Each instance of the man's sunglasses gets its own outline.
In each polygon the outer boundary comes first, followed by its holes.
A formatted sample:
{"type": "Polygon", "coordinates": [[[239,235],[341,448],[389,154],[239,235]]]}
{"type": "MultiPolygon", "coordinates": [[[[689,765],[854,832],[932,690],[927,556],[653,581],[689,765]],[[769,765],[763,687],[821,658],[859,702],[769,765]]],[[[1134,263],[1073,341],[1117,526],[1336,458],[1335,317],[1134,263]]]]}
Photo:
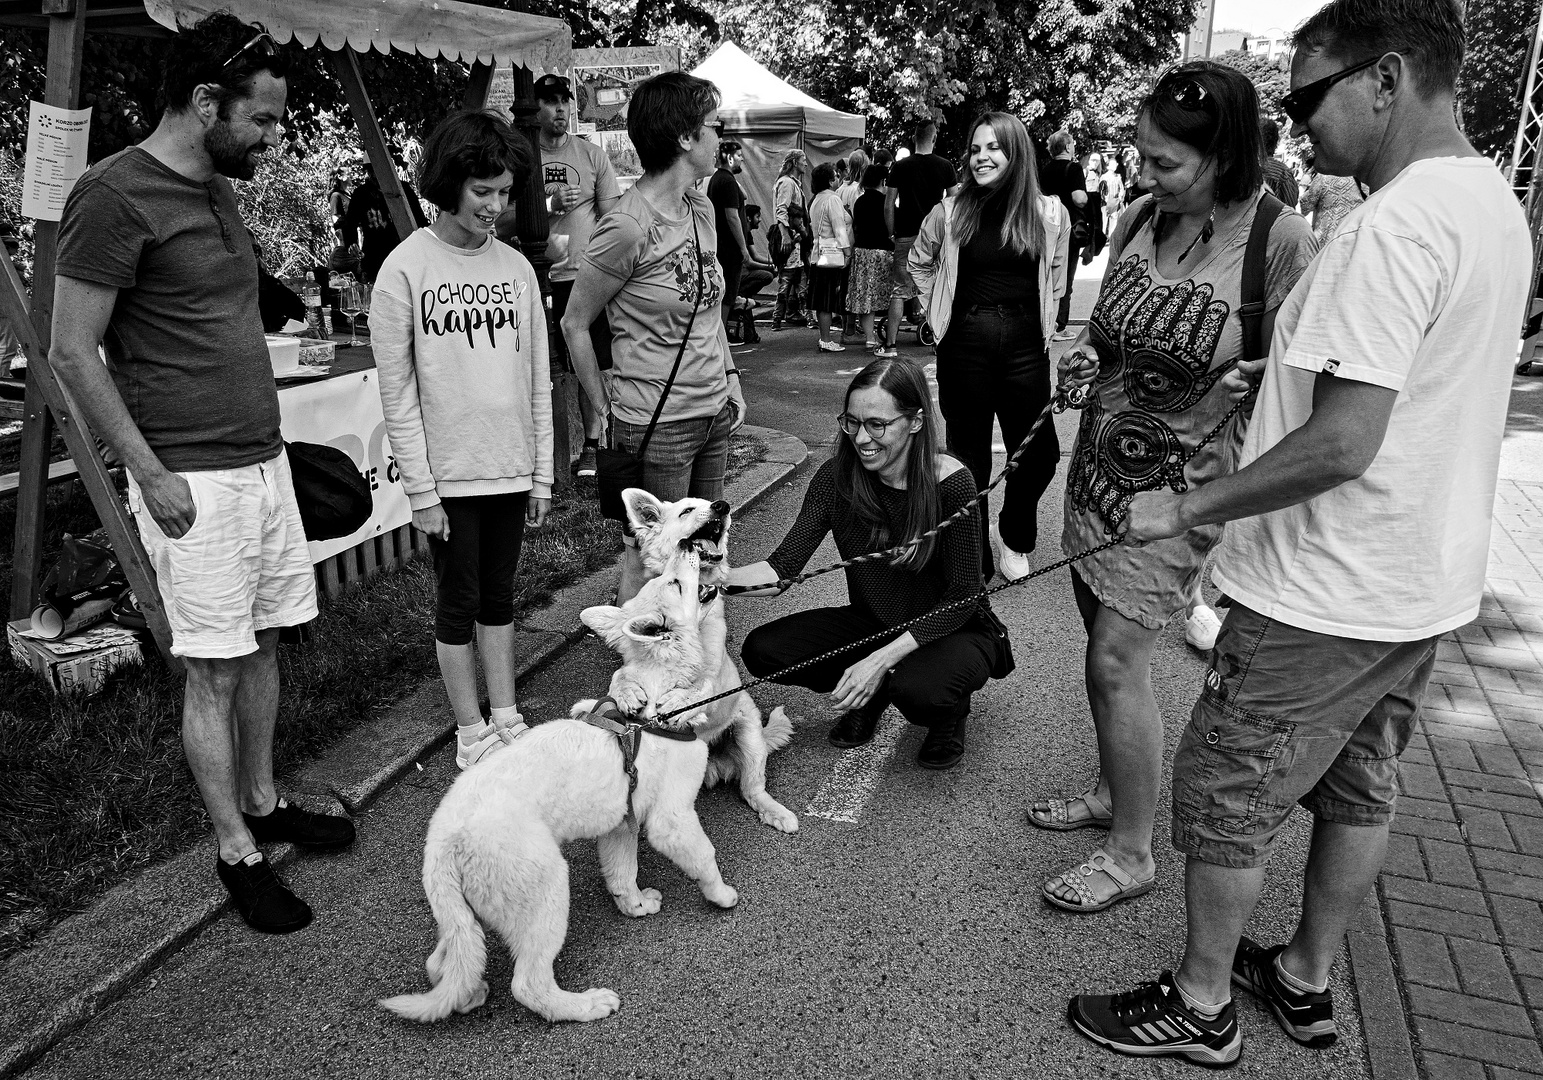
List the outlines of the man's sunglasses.
{"type": "Polygon", "coordinates": [[[1293,123],[1302,124],[1311,119],[1332,87],[1339,82],[1380,62],[1381,54],[1306,85],[1284,96],[1281,100],[1281,108],[1293,123]]]}
{"type": "Polygon", "coordinates": [[[231,68],[244,60],[270,59],[278,55],[278,45],[267,31],[260,29],[259,33],[233,53],[219,68],[222,76],[231,68]]]}

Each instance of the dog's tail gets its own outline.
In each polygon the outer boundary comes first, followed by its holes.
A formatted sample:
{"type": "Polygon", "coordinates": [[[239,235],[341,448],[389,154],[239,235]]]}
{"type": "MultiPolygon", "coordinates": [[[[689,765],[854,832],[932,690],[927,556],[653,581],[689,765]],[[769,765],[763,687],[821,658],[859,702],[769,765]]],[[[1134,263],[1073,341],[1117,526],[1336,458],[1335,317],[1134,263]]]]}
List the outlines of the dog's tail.
{"type": "Polygon", "coordinates": [[[438,926],[439,942],[425,963],[433,989],[426,993],[402,995],[380,1000],[378,1005],[404,1018],[424,1023],[443,1019],[453,1012],[468,1012],[484,1004],[488,988],[482,976],[487,962],[484,930],[464,897],[462,875],[453,837],[435,837],[432,833],[426,846],[423,874],[425,892],[438,926]]]}
{"type": "MultiPolygon", "coordinates": [[[[702,786],[710,789],[739,775],[744,766],[738,741],[728,737],[712,748],[702,786]]],[[[794,734],[794,725],[781,705],[773,709],[763,724],[763,737],[769,753],[777,751],[790,743],[794,734]]]]}
{"type": "Polygon", "coordinates": [[[769,752],[774,752],[788,745],[792,740],[794,733],[794,727],[783,706],[779,705],[772,710],[763,728],[763,735],[769,752]]]}

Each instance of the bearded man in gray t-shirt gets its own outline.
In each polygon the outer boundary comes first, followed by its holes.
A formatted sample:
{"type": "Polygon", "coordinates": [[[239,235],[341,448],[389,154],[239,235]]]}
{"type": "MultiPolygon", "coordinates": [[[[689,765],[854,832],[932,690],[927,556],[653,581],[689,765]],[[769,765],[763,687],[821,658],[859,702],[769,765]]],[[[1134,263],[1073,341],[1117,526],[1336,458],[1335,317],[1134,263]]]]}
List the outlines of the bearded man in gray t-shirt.
{"type": "Polygon", "coordinates": [[[173,633],[172,651],[187,664],[182,742],[218,839],[217,873],[249,925],[264,932],[289,932],[309,924],[312,910],[280,881],[257,847],[262,842],[339,848],[354,839],[350,820],[308,813],[277,796],[271,769],[278,700],[276,650],[280,628],[308,622],[317,615],[314,577],[279,428],[279,405],[257,305],[258,273],[252,238],[240,215],[229,178],[251,179],[260,155],[276,144],[287,95],[285,64],[268,34],[225,14],[213,14],[173,38],[161,90],[167,107],[149,139],[98,162],[82,176],[67,200],[60,229],[50,363],[93,429],[128,467],[129,498],[173,633]]]}

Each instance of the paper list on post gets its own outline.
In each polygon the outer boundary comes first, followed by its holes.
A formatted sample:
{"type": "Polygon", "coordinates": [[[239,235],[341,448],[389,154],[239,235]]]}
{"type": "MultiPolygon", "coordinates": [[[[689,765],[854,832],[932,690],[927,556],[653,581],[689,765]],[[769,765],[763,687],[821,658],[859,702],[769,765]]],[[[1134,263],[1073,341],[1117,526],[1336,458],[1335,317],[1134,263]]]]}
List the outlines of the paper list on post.
{"type": "Polygon", "coordinates": [[[22,215],[39,220],[60,221],[67,195],[87,166],[87,150],[91,109],[69,110],[31,101],[22,204],[22,215]]]}

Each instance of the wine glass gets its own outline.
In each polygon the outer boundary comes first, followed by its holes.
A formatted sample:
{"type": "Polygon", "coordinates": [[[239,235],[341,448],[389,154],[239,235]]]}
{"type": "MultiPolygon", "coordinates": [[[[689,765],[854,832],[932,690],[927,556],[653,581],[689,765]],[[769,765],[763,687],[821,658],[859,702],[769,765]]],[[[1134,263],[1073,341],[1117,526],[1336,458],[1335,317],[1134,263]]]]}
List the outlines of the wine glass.
{"type": "Polygon", "coordinates": [[[341,289],[340,300],[340,310],[349,319],[350,339],[346,344],[352,348],[363,344],[356,336],[356,317],[367,308],[367,300],[365,294],[366,287],[361,283],[351,280],[341,289]]]}

